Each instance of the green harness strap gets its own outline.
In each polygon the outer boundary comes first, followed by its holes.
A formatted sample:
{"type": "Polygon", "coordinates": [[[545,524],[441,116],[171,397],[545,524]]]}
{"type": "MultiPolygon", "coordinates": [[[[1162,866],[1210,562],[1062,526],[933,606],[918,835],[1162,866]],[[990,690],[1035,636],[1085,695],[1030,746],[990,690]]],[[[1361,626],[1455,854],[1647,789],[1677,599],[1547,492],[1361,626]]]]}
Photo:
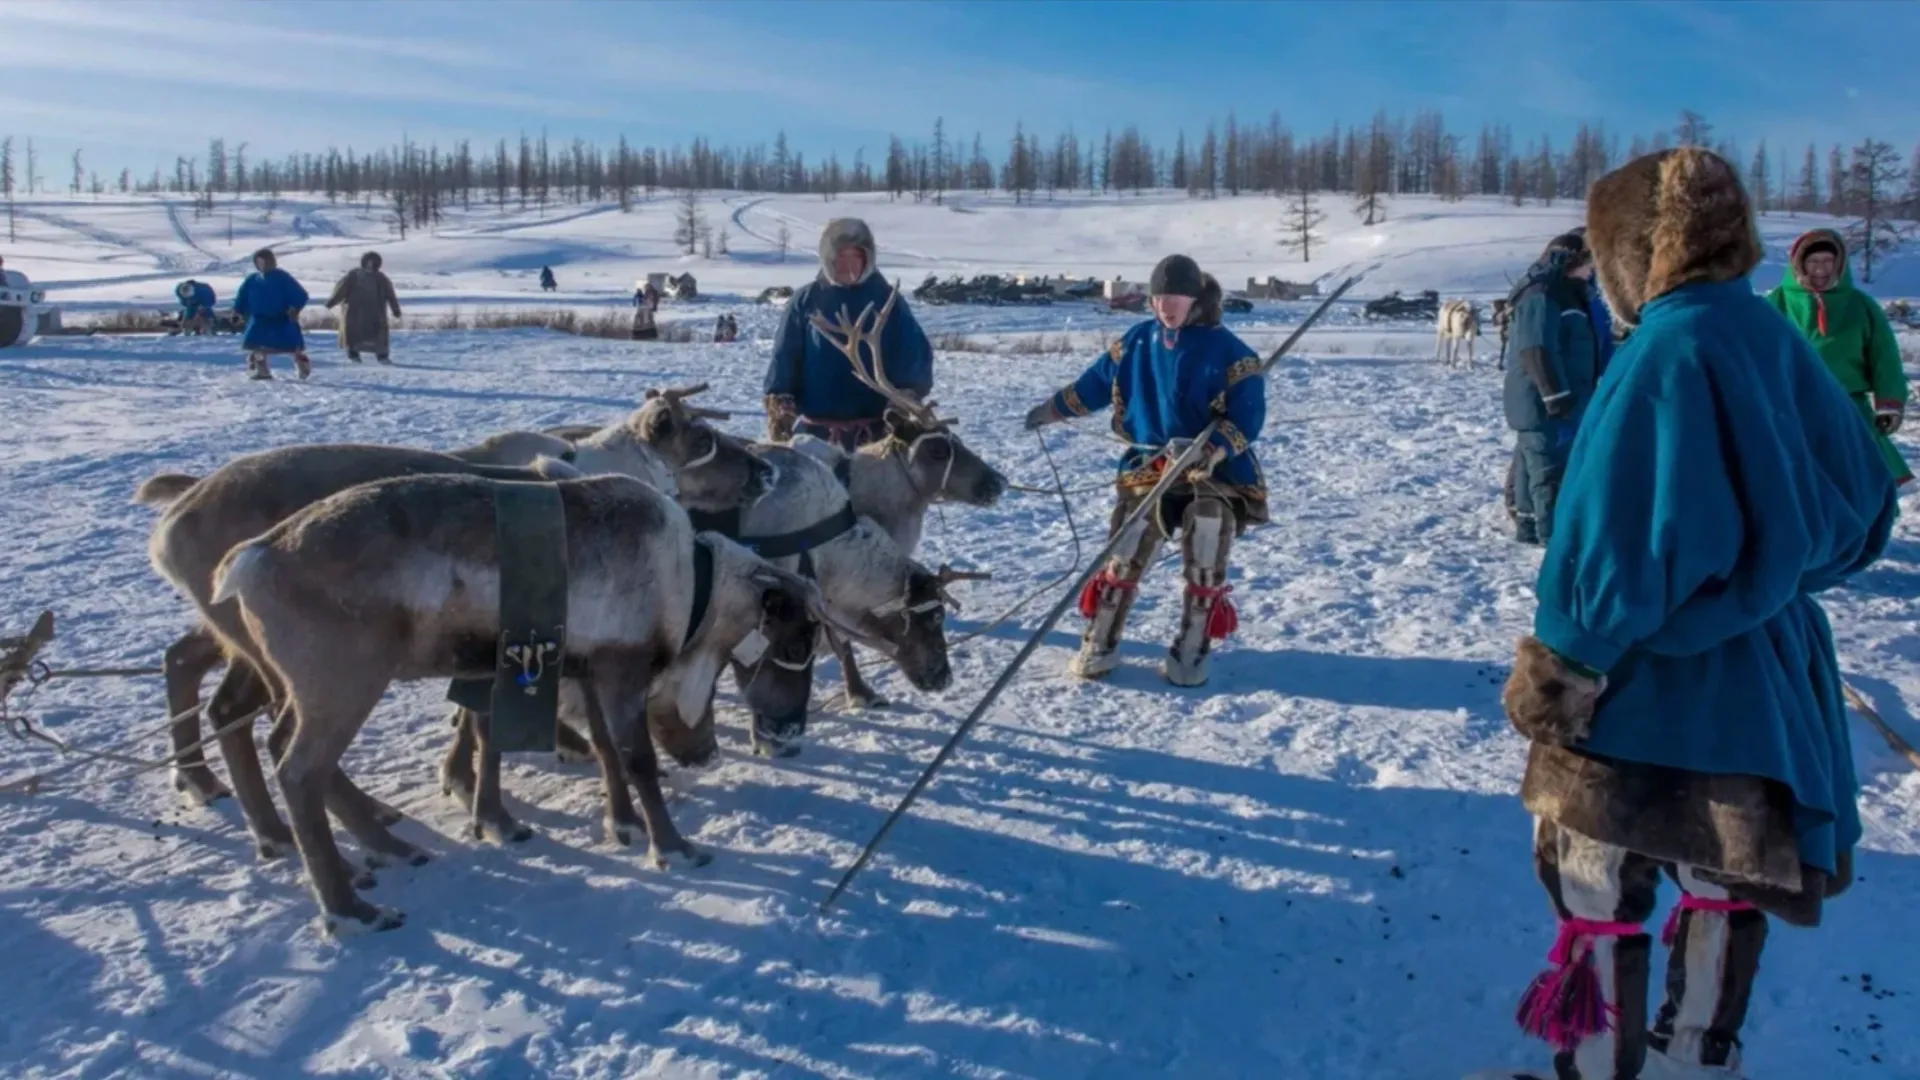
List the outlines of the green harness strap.
{"type": "Polygon", "coordinates": [[[503,481],[493,484],[500,587],[496,671],[491,679],[455,679],[449,689],[448,700],[484,715],[489,743],[499,752],[552,751],[555,747],[559,693],[566,638],[568,580],[566,523],[559,487],[543,482],[503,481]]]}

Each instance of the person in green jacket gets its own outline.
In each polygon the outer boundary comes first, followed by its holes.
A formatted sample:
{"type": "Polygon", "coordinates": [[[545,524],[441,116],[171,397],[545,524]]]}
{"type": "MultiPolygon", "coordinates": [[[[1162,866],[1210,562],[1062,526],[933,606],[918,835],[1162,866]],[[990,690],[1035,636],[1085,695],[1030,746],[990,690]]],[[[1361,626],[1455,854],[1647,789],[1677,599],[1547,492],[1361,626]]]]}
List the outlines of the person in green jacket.
{"type": "Polygon", "coordinates": [[[1899,485],[1912,481],[1913,473],[1889,437],[1901,427],[1908,387],[1896,338],[1882,307],[1853,286],[1845,241],[1832,229],[1817,229],[1801,235],[1790,248],[1788,268],[1780,285],[1767,294],[1767,300],[1805,334],[1874,430],[1878,447],[1899,485]]]}

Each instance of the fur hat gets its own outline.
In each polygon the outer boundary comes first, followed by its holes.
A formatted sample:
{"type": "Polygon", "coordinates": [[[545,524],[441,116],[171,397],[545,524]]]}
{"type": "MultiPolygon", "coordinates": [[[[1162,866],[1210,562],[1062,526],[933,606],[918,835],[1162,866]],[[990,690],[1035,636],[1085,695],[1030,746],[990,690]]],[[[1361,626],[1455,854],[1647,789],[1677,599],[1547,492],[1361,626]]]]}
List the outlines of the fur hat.
{"type": "Polygon", "coordinates": [[[1198,299],[1202,296],[1205,277],[1195,260],[1183,254],[1173,254],[1165,257],[1156,265],[1151,274],[1149,292],[1151,296],[1174,295],[1198,299]]]}
{"type": "Polygon", "coordinates": [[[1602,292],[1617,323],[1636,326],[1641,309],[1648,302],[1689,283],[1730,281],[1748,274],[1764,257],[1752,207],[1734,168],[1721,156],[1697,147],[1682,147],[1640,156],[1594,182],[1588,195],[1588,235],[1602,292]]]}
{"type": "Polygon", "coordinates": [[[382,256],[377,252],[370,251],[362,255],[360,262],[361,267],[377,271],[382,268],[383,262],[382,256]]]}
{"type": "Polygon", "coordinates": [[[838,251],[849,246],[859,248],[865,255],[865,269],[856,284],[863,283],[876,271],[877,249],[872,231],[863,220],[855,218],[836,218],[828,222],[824,228],[819,243],[819,256],[823,273],[829,282],[833,282],[833,265],[838,251]]]}
{"type": "Polygon", "coordinates": [[[273,251],[269,248],[261,248],[252,255],[252,262],[257,266],[264,262],[263,270],[271,270],[277,268],[277,260],[273,251]]]}

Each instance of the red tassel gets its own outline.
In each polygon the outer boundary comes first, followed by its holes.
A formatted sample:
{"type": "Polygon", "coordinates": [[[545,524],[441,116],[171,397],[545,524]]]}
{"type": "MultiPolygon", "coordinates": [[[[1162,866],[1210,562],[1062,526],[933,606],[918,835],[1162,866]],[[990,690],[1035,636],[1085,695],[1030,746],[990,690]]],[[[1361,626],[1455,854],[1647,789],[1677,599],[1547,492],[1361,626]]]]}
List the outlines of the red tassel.
{"type": "Polygon", "coordinates": [[[1822,337],[1828,336],[1827,308],[1820,292],[1813,292],[1813,297],[1816,307],[1816,326],[1818,335],[1822,337]]]}
{"type": "Polygon", "coordinates": [[[1132,589],[1138,583],[1122,579],[1109,568],[1105,568],[1091,578],[1083,589],[1079,598],[1078,609],[1083,618],[1093,619],[1098,613],[1101,602],[1109,591],[1132,589]]]}
{"type": "Polygon", "coordinates": [[[1616,1009],[1605,1000],[1601,982],[1591,960],[1594,937],[1619,937],[1640,932],[1639,924],[1574,918],[1563,921],[1548,958],[1551,966],[1534,979],[1522,996],[1515,1018],[1524,1033],[1544,1041],[1563,1051],[1571,1051],[1587,1038],[1612,1029],[1616,1009]]]}
{"type": "Polygon", "coordinates": [[[1231,585],[1211,588],[1190,583],[1187,587],[1187,595],[1211,602],[1206,621],[1206,635],[1213,640],[1223,640],[1238,630],[1237,610],[1227,595],[1232,591],[1231,585]]]}

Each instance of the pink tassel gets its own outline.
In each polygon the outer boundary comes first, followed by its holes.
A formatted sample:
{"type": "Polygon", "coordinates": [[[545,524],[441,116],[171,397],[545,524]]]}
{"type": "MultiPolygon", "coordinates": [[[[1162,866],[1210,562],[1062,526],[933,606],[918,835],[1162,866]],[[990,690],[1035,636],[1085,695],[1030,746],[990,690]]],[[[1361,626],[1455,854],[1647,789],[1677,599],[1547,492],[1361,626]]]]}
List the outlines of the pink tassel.
{"type": "Polygon", "coordinates": [[[1109,568],[1102,570],[1091,578],[1083,589],[1078,602],[1078,609],[1083,618],[1093,619],[1097,614],[1104,596],[1110,591],[1122,591],[1136,587],[1138,583],[1122,579],[1109,568]]]}
{"type": "Polygon", "coordinates": [[[1749,903],[1736,900],[1720,900],[1701,897],[1683,892],[1680,901],[1671,911],[1662,931],[1662,944],[1670,948],[1676,943],[1682,911],[1696,911],[1728,914],[1756,909],[1749,903]]]}
{"type": "Polygon", "coordinates": [[[1552,967],[1535,978],[1522,996],[1515,1019],[1523,1031],[1564,1051],[1572,1051],[1581,1041],[1610,1029],[1614,1008],[1606,1002],[1599,977],[1593,966],[1592,955],[1595,937],[1619,937],[1640,933],[1640,924],[1571,918],[1562,922],[1555,942],[1547,957],[1552,967]]]}

